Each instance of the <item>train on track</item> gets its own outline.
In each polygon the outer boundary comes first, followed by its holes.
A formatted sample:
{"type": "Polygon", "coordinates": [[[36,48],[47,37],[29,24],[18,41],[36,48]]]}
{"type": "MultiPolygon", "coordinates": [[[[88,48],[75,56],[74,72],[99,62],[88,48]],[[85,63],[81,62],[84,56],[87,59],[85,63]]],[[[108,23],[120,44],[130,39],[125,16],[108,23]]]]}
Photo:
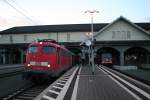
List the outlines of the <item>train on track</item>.
{"type": "Polygon", "coordinates": [[[113,63],[112,65],[112,55],[109,53],[105,53],[101,54],[101,64],[104,65],[111,67],[112,67],[113,63]]]}
{"type": "Polygon", "coordinates": [[[95,63],[98,64],[104,65],[110,67],[114,66],[113,65],[113,61],[112,54],[108,53],[103,53],[101,54],[95,58],[95,63]]]}
{"type": "Polygon", "coordinates": [[[30,80],[41,78],[51,78],[58,77],[61,73],[65,71],[75,64],[75,58],[74,54],[63,46],[59,45],[55,40],[48,39],[44,39],[42,40],[38,40],[38,42],[32,43],[28,46],[28,49],[26,55],[25,70],[23,74],[23,77],[26,79],[30,80]]]}

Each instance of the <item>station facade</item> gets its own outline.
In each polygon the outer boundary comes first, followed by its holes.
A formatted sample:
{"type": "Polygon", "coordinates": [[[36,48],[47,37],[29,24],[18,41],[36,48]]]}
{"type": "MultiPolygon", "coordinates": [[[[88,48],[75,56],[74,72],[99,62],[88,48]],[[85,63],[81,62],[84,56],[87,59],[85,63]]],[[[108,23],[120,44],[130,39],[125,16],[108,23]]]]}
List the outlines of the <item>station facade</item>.
{"type": "MultiPolygon", "coordinates": [[[[125,18],[121,16],[115,20],[111,23],[100,23],[94,24],[94,37],[96,40],[94,43],[94,47],[95,57],[105,52],[110,52],[108,53],[112,54],[113,60],[114,65],[132,65],[141,66],[145,64],[150,64],[150,23],[134,23],[125,18]]],[[[65,25],[52,25],[34,26],[30,26],[14,27],[0,32],[0,64],[15,64],[24,63],[25,59],[25,54],[29,43],[34,42],[34,40],[41,39],[54,39],[58,42],[62,43],[64,45],[69,49],[80,56],[84,56],[83,58],[87,59],[88,50],[82,48],[85,48],[80,45],[80,43],[88,39],[87,35],[86,34],[91,32],[91,25],[89,24],[67,24],[65,25]]]]}

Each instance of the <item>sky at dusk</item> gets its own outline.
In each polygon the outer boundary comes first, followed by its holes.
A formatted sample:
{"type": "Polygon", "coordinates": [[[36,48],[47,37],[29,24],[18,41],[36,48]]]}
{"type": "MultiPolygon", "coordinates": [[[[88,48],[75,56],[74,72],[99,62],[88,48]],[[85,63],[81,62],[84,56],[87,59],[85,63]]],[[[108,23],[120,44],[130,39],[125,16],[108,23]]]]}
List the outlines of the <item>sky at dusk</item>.
{"type": "Polygon", "coordinates": [[[0,31],[3,30],[13,27],[18,26],[25,26],[40,25],[44,25],[65,24],[76,24],[89,23],[91,22],[90,18],[90,14],[87,13],[83,13],[87,10],[97,10],[100,12],[94,14],[94,23],[109,23],[111,22],[120,16],[123,16],[129,20],[133,22],[150,22],[150,12],[149,14],[150,6],[150,0],[0,0],[0,31]]]}

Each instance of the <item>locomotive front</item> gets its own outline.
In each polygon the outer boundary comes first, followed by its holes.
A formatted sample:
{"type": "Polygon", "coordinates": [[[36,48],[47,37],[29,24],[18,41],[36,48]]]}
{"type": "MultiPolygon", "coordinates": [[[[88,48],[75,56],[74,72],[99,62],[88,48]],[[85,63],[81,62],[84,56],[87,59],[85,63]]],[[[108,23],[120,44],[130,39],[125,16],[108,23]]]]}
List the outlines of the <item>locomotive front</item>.
{"type": "Polygon", "coordinates": [[[29,46],[26,56],[25,70],[24,75],[26,79],[32,78],[35,77],[44,77],[48,76],[49,77],[55,75],[55,70],[58,66],[56,65],[57,55],[57,49],[56,45],[52,44],[54,43],[46,42],[40,42],[38,43],[33,43],[30,45],[29,46]]]}

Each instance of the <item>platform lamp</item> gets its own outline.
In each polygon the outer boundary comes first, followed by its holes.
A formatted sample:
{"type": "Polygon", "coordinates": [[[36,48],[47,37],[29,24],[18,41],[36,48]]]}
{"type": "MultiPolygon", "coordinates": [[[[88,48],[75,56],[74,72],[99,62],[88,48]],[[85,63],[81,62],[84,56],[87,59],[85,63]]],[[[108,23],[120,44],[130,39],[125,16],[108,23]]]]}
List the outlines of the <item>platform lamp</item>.
{"type": "Polygon", "coordinates": [[[94,39],[93,26],[93,14],[95,13],[99,13],[99,11],[95,10],[88,10],[84,12],[86,13],[90,13],[91,17],[91,35],[90,33],[91,37],[91,44],[92,42],[91,49],[91,57],[92,69],[92,73],[93,75],[95,71],[94,60],[94,52],[93,47],[94,43],[94,39]]]}

